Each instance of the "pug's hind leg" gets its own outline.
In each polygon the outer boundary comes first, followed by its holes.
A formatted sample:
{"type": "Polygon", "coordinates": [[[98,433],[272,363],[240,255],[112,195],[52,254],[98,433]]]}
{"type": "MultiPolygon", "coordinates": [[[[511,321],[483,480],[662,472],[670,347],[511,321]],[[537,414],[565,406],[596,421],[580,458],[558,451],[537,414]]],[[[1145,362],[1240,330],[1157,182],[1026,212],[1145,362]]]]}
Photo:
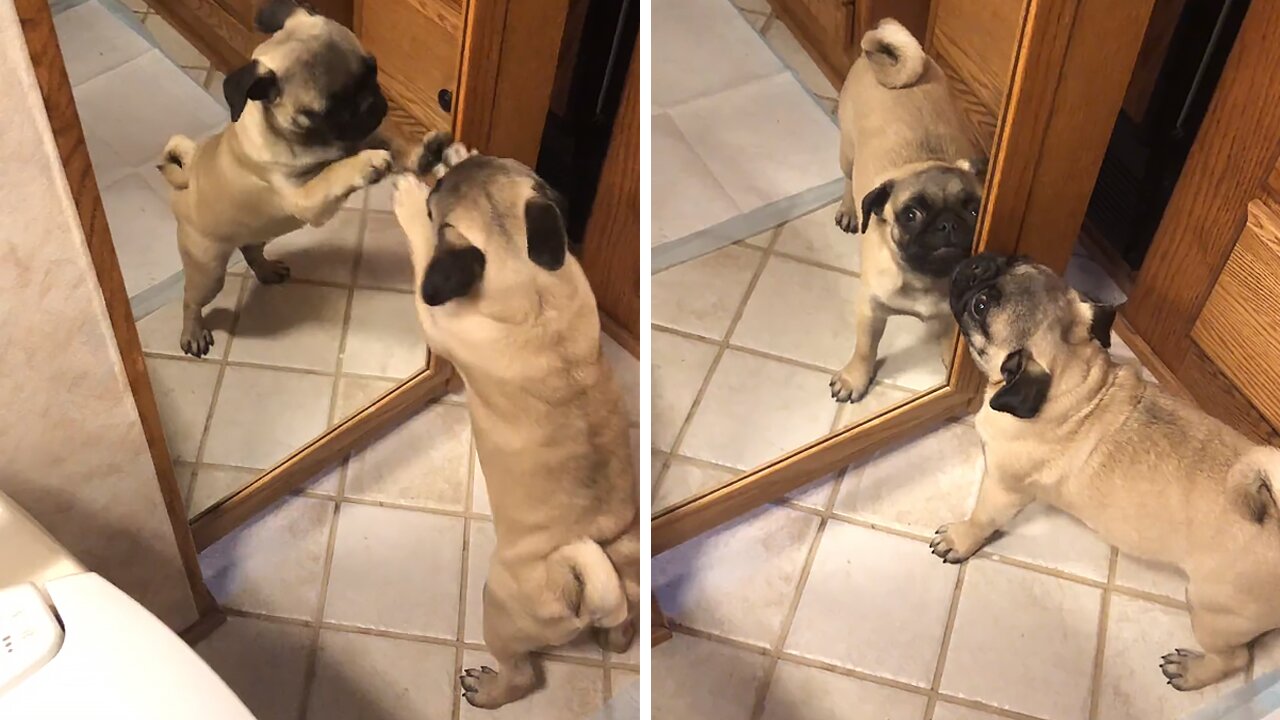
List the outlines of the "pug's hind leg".
{"type": "Polygon", "coordinates": [[[1160,668],[1169,685],[1180,691],[1192,691],[1211,685],[1246,667],[1249,659],[1248,643],[1270,627],[1259,628],[1257,622],[1225,608],[1214,607],[1208,608],[1197,602],[1196,587],[1191,586],[1187,593],[1194,636],[1205,652],[1179,648],[1162,657],[1160,668]]]}
{"type": "Polygon", "coordinates": [[[180,347],[184,353],[199,358],[208,354],[214,345],[213,335],[204,324],[203,308],[213,301],[224,286],[227,262],[230,255],[211,248],[218,247],[202,239],[185,233],[179,229],[179,249],[184,271],[183,325],[180,335],[180,347]]]}
{"type": "Polygon", "coordinates": [[[858,207],[853,195],[852,177],[853,167],[853,154],[852,141],[842,130],[840,145],[840,162],[843,178],[843,193],[841,203],[835,218],[835,224],[843,231],[849,233],[855,233],[859,226],[857,217],[858,207]]]}
{"type": "Polygon", "coordinates": [[[992,535],[1012,519],[1035,498],[1027,490],[1016,487],[1006,479],[989,469],[983,479],[975,509],[968,520],[939,527],[930,545],[932,552],[946,563],[957,564],[965,561],[980,549],[992,535]]]}
{"type": "Polygon", "coordinates": [[[528,695],[538,687],[540,682],[530,653],[546,645],[541,639],[530,633],[512,613],[505,602],[495,595],[490,586],[486,584],[483,597],[483,631],[486,647],[496,660],[497,670],[487,666],[466,669],[460,679],[464,697],[472,706],[488,709],[497,708],[528,695]]]}
{"type": "Polygon", "coordinates": [[[832,396],[837,402],[857,402],[864,397],[874,377],[879,345],[883,335],[887,319],[887,310],[864,292],[860,292],[856,301],[854,314],[856,334],[855,347],[852,356],[840,372],[833,376],[829,384],[832,396]]]}
{"type": "Polygon", "coordinates": [[[287,280],[290,276],[290,270],[287,264],[282,261],[265,258],[264,249],[264,243],[240,247],[240,251],[259,282],[263,284],[278,284],[287,280]]]}

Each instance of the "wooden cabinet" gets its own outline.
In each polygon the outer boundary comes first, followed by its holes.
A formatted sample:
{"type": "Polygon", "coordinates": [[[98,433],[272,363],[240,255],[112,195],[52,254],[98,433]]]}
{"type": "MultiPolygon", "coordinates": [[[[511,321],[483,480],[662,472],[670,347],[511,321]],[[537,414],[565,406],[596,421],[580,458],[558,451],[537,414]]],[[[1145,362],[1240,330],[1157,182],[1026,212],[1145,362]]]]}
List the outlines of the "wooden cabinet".
{"type": "Polygon", "coordinates": [[[836,88],[841,87],[849,68],[860,52],[859,43],[861,36],[883,18],[892,17],[899,20],[919,38],[923,40],[926,34],[929,16],[930,0],[768,0],[779,18],[791,31],[836,88]]]}
{"type": "Polygon", "coordinates": [[[1280,444],[1280,273],[1280,170],[1275,162],[1280,148],[1280,76],[1272,71],[1280,62],[1280,3],[1253,3],[1248,11],[1208,111],[1143,266],[1136,277],[1124,317],[1177,384],[1210,413],[1258,439],[1280,444]]]}
{"type": "MultiPolygon", "coordinates": [[[[353,28],[368,50],[379,58],[383,86],[391,105],[391,126],[412,141],[428,130],[451,130],[462,140],[488,153],[513,157],[531,165],[536,162],[570,0],[313,0],[310,4],[320,12],[353,28]]],[[[260,0],[148,0],[151,5],[224,73],[243,65],[264,37],[253,30],[252,20],[260,0]]]]}

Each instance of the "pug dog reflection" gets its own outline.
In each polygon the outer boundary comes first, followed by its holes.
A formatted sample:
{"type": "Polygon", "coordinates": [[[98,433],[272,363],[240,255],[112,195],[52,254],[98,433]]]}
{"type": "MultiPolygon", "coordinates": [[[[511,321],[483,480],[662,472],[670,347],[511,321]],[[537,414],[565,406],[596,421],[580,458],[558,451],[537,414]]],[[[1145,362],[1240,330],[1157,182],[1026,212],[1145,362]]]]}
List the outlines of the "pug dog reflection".
{"type": "Polygon", "coordinates": [[[1188,575],[1187,597],[1194,635],[1204,652],[1179,648],[1162,657],[1161,671],[1176,690],[1196,690],[1246,668],[1250,641],[1280,624],[1280,515],[1274,490],[1280,479],[1280,450],[1254,445],[1244,436],[1143,378],[1137,365],[1116,363],[1107,352],[1115,310],[1088,302],[1049,269],[1028,260],[983,254],[964,262],[955,273],[949,302],[972,354],[989,381],[986,401],[975,418],[986,461],[979,498],[969,519],[939,528],[930,547],[948,563],[964,562],[1028,504],[1039,499],[1072,514],[1120,550],[1145,559],[1176,565],[1188,575]]]}
{"type": "Polygon", "coordinates": [[[197,358],[207,354],[214,341],[204,322],[203,309],[223,287],[228,261],[238,248],[259,281],[267,285],[287,280],[290,269],[282,262],[268,259],[263,252],[268,241],[306,225],[321,226],[335,215],[351,193],[379,181],[392,169],[392,156],[375,133],[387,113],[387,103],[378,86],[376,61],[362,49],[354,34],[340,24],[309,11],[288,0],[268,0],[254,19],[257,29],[272,36],[254,50],[251,62],[228,75],[223,88],[233,122],[219,133],[199,143],[180,135],[169,140],[160,170],[173,189],[171,204],[178,223],[178,242],[185,278],[180,347],[197,358]]]}
{"type": "Polygon", "coordinates": [[[853,65],[840,95],[839,114],[841,136],[840,161],[846,188],[835,223],[846,232],[861,232],[861,276],[854,307],[856,335],[852,357],[829,382],[833,399],[855,403],[865,395],[875,375],[878,348],[889,315],[911,315],[927,323],[942,352],[943,362],[949,365],[955,326],[947,307],[948,279],[957,264],[971,253],[986,166],[983,153],[953,101],[944,73],[924,52],[917,40],[898,22],[887,18],[861,39],[862,54],[853,65]]]}

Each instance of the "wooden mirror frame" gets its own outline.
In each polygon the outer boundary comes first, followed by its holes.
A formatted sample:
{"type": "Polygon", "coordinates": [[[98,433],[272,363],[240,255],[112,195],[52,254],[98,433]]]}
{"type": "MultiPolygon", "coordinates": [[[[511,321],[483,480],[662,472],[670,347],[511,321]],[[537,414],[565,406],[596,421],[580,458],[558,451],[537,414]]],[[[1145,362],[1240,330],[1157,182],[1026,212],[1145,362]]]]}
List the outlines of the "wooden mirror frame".
{"type": "MultiPolygon", "coordinates": [[[[72,194],[87,240],[92,260],[169,515],[177,533],[184,565],[202,614],[217,607],[204,584],[196,555],[261,511],[447,393],[455,377],[448,363],[431,353],[423,369],[265,470],[252,482],[191,518],[187,518],[134,320],[47,0],[17,0],[16,6],[72,194]]],[[[568,2],[524,3],[511,0],[472,0],[465,24],[466,39],[460,65],[465,68],[453,125],[458,138],[485,151],[536,163],[544,122],[532,120],[547,114],[568,2]]],[[[201,24],[211,30],[207,42],[193,42],[223,72],[243,63],[261,38],[243,31],[218,7],[207,0],[166,0],[157,3],[163,17],[176,27],[190,31],[201,24]]],[[[426,130],[401,109],[393,106],[389,126],[405,142],[414,142],[426,130]]]]}
{"type": "MultiPolygon", "coordinates": [[[[1026,0],[1022,25],[984,192],[985,201],[977,232],[977,250],[1027,255],[1059,272],[1065,269],[1080,230],[1096,178],[1155,0],[1026,0]]],[[[776,502],[810,482],[872,454],[876,450],[927,432],[946,420],[975,411],[981,401],[985,383],[962,341],[958,342],[948,382],[888,408],[858,424],[823,437],[745,473],[723,486],[683,502],[652,519],[652,552],[655,556],[767,503],[776,502]]]]}

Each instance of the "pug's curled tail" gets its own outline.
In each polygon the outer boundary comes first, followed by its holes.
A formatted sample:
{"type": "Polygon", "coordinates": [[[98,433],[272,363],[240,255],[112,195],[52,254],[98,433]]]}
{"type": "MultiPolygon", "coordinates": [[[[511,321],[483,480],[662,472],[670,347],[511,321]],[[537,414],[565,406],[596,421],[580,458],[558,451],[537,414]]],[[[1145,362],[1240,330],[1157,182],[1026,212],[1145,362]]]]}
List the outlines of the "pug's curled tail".
{"type": "Polygon", "coordinates": [[[879,23],[876,28],[866,33],[861,40],[861,47],[877,81],[886,88],[907,88],[917,82],[924,72],[926,65],[926,55],[918,40],[902,25],[894,19],[886,18],[879,23]]]}
{"type": "Polygon", "coordinates": [[[1276,483],[1280,483],[1280,449],[1265,446],[1255,448],[1245,453],[1231,468],[1228,475],[1227,490],[1228,496],[1246,519],[1260,526],[1276,523],[1280,518],[1275,492],[1276,483]]]}
{"type": "Polygon", "coordinates": [[[197,147],[194,141],[184,135],[177,135],[172,137],[166,145],[162,161],[157,167],[167,182],[176,190],[182,190],[187,188],[189,184],[188,169],[197,147]]]}
{"type": "Polygon", "coordinates": [[[628,605],[622,582],[616,568],[601,546],[593,540],[583,539],[561,547],[551,555],[550,560],[553,565],[559,565],[570,572],[574,582],[565,588],[566,601],[577,616],[595,627],[612,628],[626,621],[628,613],[628,605]]]}

